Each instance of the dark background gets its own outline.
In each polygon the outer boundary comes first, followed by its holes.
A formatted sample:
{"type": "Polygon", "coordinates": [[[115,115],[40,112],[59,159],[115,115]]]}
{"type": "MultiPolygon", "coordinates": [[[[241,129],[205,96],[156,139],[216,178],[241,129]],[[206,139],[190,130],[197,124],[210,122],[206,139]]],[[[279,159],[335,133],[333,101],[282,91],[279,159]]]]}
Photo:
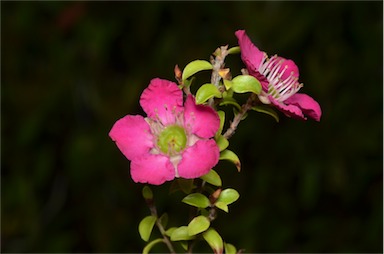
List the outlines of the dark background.
{"type": "MultiPolygon", "coordinates": [[[[141,252],[144,243],[137,232],[138,223],[149,212],[141,196],[142,185],[133,183],[129,175],[129,163],[109,138],[108,133],[114,122],[125,114],[142,114],[138,98],[151,79],[157,77],[173,80],[173,68],[176,63],[183,67],[194,59],[206,59],[219,45],[237,46],[234,31],[244,28],[258,47],[266,52],[294,59],[301,70],[300,80],[306,85],[301,91],[314,97],[322,106],[323,116],[320,123],[310,120],[303,122],[281,117],[280,124],[264,114],[251,112],[231,141],[230,149],[236,151],[244,164],[241,174],[231,164],[221,162],[218,168],[225,186],[237,189],[242,197],[230,207],[230,214],[220,213],[215,225],[225,240],[249,252],[383,252],[383,156],[382,152],[383,102],[383,6],[382,2],[119,2],[2,2],[1,8],[1,252],[141,252]]],[[[181,196],[167,194],[169,183],[153,188],[160,212],[169,212],[172,219],[186,224],[181,196]]],[[[243,66],[238,55],[228,57],[228,63],[236,75],[243,66]]]]}

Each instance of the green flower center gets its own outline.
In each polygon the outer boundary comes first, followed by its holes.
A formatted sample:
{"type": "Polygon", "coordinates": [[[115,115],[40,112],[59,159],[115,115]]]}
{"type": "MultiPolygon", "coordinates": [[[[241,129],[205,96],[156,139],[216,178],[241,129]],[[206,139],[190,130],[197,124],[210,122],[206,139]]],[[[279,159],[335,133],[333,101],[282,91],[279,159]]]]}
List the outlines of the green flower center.
{"type": "Polygon", "coordinates": [[[167,127],[162,131],[158,137],[157,141],[157,145],[162,152],[166,154],[172,154],[177,153],[184,149],[186,145],[187,141],[187,137],[184,128],[181,127],[177,125],[172,125],[167,127]]]}

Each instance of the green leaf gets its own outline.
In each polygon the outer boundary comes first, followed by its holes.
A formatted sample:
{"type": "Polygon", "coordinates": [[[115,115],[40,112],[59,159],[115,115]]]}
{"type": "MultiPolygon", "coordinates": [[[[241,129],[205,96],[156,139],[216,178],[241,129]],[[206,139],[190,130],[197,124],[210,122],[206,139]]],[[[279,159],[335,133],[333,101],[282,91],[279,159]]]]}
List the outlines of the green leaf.
{"type": "Polygon", "coordinates": [[[204,84],[197,90],[196,95],[196,104],[202,104],[206,102],[208,100],[213,97],[219,98],[223,97],[221,93],[215,85],[211,84],[204,84]]]}
{"type": "Polygon", "coordinates": [[[203,236],[203,237],[213,250],[216,253],[222,253],[223,251],[223,241],[221,237],[215,229],[211,228],[210,228],[202,234],[203,236]]]}
{"type": "Polygon", "coordinates": [[[168,223],[168,214],[166,213],[164,213],[159,219],[160,222],[163,227],[166,228],[166,227],[168,223]]]}
{"type": "Polygon", "coordinates": [[[231,48],[226,52],[229,54],[237,54],[241,52],[240,49],[240,47],[238,46],[236,46],[231,48]]]}
{"type": "Polygon", "coordinates": [[[220,137],[219,135],[217,139],[216,137],[216,142],[220,150],[220,152],[226,149],[229,145],[229,141],[222,135],[220,135],[220,137]]]}
{"type": "Polygon", "coordinates": [[[222,202],[227,205],[228,205],[234,202],[238,199],[240,195],[239,194],[236,190],[229,188],[224,190],[220,193],[220,195],[217,201],[218,202],[222,202]]]}
{"type": "Polygon", "coordinates": [[[205,208],[209,206],[210,204],[209,200],[207,197],[200,193],[192,193],[184,198],[182,201],[183,202],[190,205],[201,208],[205,208]]]}
{"type": "Polygon", "coordinates": [[[228,213],[229,209],[228,211],[228,205],[223,202],[219,201],[218,200],[215,204],[216,207],[228,213]]]}
{"type": "Polygon", "coordinates": [[[237,252],[236,247],[233,245],[228,243],[224,243],[225,253],[228,254],[236,254],[237,252]]]}
{"type": "Polygon", "coordinates": [[[237,93],[241,93],[252,92],[256,94],[260,94],[262,87],[260,83],[257,79],[252,76],[248,75],[240,75],[232,79],[232,89],[237,93]]]}
{"type": "Polygon", "coordinates": [[[279,117],[276,111],[274,110],[270,107],[266,105],[257,105],[259,106],[255,106],[251,108],[252,110],[263,113],[267,114],[273,117],[276,121],[277,122],[279,122],[279,117]]]}
{"type": "Polygon", "coordinates": [[[236,167],[239,172],[240,172],[241,168],[241,164],[239,159],[237,155],[232,151],[227,149],[221,152],[220,155],[219,159],[222,160],[226,160],[230,161],[235,164],[236,167]]]}
{"type": "Polygon", "coordinates": [[[200,71],[213,69],[213,68],[212,64],[207,61],[203,60],[195,60],[186,65],[186,66],[183,71],[182,75],[182,79],[183,81],[187,79],[196,73],[200,71]]]}
{"type": "Polygon", "coordinates": [[[155,218],[157,217],[152,215],[146,217],[140,222],[139,227],[139,233],[141,237],[144,241],[148,241],[150,237],[151,233],[157,218],[155,218]]]}
{"type": "MultiPolygon", "coordinates": [[[[247,112],[244,114],[243,115],[241,118],[241,121],[245,120],[247,118],[248,114],[247,112]]],[[[236,116],[239,112],[236,108],[233,108],[234,115],[236,116]]]]}
{"type": "Polygon", "coordinates": [[[217,172],[212,169],[207,173],[207,174],[200,177],[203,180],[215,186],[220,186],[222,185],[222,181],[220,177],[217,172]]]}
{"type": "Polygon", "coordinates": [[[175,229],[176,231],[177,227],[173,227],[169,228],[169,229],[165,231],[165,234],[170,237],[174,231],[175,229]]]}
{"type": "Polygon", "coordinates": [[[152,247],[158,243],[163,242],[163,239],[161,238],[157,238],[159,239],[156,239],[147,244],[144,248],[142,253],[144,254],[148,254],[149,252],[152,248],[152,247]]]}
{"type": "Polygon", "coordinates": [[[188,242],[186,241],[180,241],[180,244],[182,248],[186,251],[188,250],[188,242]]]}
{"type": "Polygon", "coordinates": [[[187,194],[191,193],[194,187],[195,187],[193,183],[194,179],[189,179],[179,178],[178,177],[177,182],[181,190],[186,194],[187,194]]]}
{"type": "Polygon", "coordinates": [[[229,90],[232,86],[233,85],[232,81],[228,80],[225,80],[224,78],[223,82],[226,89],[227,90],[229,90]]]}
{"type": "Polygon", "coordinates": [[[198,234],[208,229],[210,225],[210,222],[208,218],[204,216],[200,215],[200,216],[194,218],[188,225],[188,233],[190,236],[198,234]]]}
{"type": "Polygon", "coordinates": [[[226,97],[226,99],[225,97],[219,105],[222,106],[227,105],[231,105],[235,106],[238,110],[241,110],[241,107],[234,98],[228,97],[226,97]]]}
{"type": "Polygon", "coordinates": [[[215,139],[216,138],[220,136],[224,126],[225,120],[225,112],[220,110],[218,111],[217,112],[218,116],[219,114],[220,121],[220,125],[218,130],[215,135],[215,139]]]}
{"type": "Polygon", "coordinates": [[[175,229],[172,233],[170,237],[171,241],[189,240],[194,239],[195,237],[188,234],[188,227],[186,226],[182,226],[180,227],[175,229]]]}
{"type": "Polygon", "coordinates": [[[143,194],[144,199],[149,200],[153,199],[153,193],[149,186],[147,185],[143,187],[142,192],[142,196],[143,194]]]}

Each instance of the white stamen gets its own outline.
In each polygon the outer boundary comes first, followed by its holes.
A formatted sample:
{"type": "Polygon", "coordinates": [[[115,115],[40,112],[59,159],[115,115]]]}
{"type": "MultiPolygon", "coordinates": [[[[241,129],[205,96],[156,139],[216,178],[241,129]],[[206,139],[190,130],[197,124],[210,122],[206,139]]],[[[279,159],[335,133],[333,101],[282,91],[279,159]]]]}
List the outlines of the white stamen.
{"type": "Polygon", "coordinates": [[[299,91],[299,90],[303,85],[298,83],[298,77],[294,76],[295,72],[291,72],[289,76],[284,79],[282,78],[288,68],[288,64],[283,67],[284,60],[275,55],[270,58],[264,53],[263,59],[258,69],[259,73],[265,76],[269,82],[268,89],[267,93],[278,101],[282,102],[290,97],[299,91]]]}

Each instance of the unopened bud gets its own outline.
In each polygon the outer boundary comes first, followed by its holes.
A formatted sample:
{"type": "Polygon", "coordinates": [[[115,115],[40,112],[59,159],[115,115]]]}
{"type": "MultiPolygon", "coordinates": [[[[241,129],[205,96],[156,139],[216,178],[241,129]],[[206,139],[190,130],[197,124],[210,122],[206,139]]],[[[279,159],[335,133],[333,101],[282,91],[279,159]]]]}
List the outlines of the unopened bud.
{"type": "Polygon", "coordinates": [[[174,70],[176,80],[179,82],[182,80],[182,73],[178,65],[175,65],[174,70]]]}
{"type": "Polygon", "coordinates": [[[210,199],[211,204],[214,204],[216,202],[220,195],[222,190],[220,188],[218,189],[214,192],[211,194],[210,199]]]}
{"type": "Polygon", "coordinates": [[[149,186],[145,185],[147,186],[144,186],[142,190],[142,194],[145,200],[152,200],[153,198],[153,193],[149,186]]]}

